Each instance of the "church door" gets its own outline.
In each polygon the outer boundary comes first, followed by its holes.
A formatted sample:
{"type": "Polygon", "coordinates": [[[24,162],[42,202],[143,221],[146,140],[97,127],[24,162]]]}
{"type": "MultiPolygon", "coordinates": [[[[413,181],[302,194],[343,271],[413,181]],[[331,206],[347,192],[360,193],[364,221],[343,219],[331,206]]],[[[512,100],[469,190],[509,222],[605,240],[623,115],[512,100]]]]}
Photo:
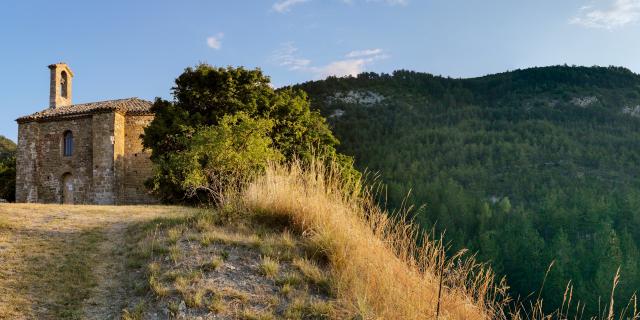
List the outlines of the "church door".
{"type": "Polygon", "coordinates": [[[71,174],[67,173],[67,174],[63,175],[63,204],[72,204],[74,203],[73,196],[73,192],[74,188],[71,174]]]}

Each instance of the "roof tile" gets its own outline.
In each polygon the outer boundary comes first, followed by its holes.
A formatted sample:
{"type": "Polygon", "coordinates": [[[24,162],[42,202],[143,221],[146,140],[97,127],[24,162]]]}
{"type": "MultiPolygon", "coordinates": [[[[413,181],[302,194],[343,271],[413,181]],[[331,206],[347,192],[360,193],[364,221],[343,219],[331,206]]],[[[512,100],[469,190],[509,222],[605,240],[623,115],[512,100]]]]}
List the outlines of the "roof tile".
{"type": "Polygon", "coordinates": [[[16,120],[18,123],[63,118],[98,113],[112,112],[112,111],[125,113],[126,114],[154,114],[151,110],[152,103],[151,102],[134,97],[134,98],[111,100],[65,106],[61,106],[54,108],[50,108],[34,113],[30,115],[21,117],[16,120]]]}

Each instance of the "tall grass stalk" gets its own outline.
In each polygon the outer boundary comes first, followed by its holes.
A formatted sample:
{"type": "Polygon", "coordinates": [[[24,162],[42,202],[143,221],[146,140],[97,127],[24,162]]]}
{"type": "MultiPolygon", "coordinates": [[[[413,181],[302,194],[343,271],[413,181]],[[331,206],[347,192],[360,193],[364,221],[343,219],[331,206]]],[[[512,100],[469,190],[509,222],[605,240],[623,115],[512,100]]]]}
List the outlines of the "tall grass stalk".
{"type": "Polygon", "coordinates": [[[408,220],[406,214],[390,214],[378,206],[371,191],[357,187],[348,189],[343,188],[354,183],[345,183],[337,168],[328,168],[321,162],[315,162],[308,166],[298,163],[288,166],[273,164],[268,167],[264,175],[248,185],[241,195],[243,205],[250,211],[290,222],[299,233],[305,235],[326,255],[331,267],[334,290],[344,307],[366,319],[422,319],[435,317],[438,303],[440,319],[493,319],[500,316],[505,303],[506,287],[503,281],[495,283],[492,271],[462,252],[446,258],[443,242],[426,235],[418,242],[419,228],[408,220]],[[438,293],[442,287],[440,299],[438,293]]]}

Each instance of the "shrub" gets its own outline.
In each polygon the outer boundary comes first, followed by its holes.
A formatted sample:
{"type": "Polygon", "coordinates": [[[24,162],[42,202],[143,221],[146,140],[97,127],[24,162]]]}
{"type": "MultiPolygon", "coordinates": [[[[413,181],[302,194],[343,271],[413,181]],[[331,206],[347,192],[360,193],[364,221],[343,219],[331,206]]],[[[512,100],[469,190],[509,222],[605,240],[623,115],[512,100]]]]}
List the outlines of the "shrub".
{"type": "Polygon", "coordinates": [[[4,159],[0,160],[0,198],[5,200],[11,202],[15,201],[16,177],[16,159],[13,155],[4,159]]]}

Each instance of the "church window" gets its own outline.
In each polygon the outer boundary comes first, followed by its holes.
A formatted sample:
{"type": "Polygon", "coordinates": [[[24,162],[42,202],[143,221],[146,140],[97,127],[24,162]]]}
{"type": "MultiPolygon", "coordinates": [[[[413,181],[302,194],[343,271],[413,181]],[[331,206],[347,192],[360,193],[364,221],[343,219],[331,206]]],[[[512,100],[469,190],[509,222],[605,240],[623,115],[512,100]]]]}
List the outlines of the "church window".
{"type": "Polygon", "coordinates": [[[73,153],[73,135],[71,131],[66,131],[64,134],[64,156],[71,156],[73,153]]]}

